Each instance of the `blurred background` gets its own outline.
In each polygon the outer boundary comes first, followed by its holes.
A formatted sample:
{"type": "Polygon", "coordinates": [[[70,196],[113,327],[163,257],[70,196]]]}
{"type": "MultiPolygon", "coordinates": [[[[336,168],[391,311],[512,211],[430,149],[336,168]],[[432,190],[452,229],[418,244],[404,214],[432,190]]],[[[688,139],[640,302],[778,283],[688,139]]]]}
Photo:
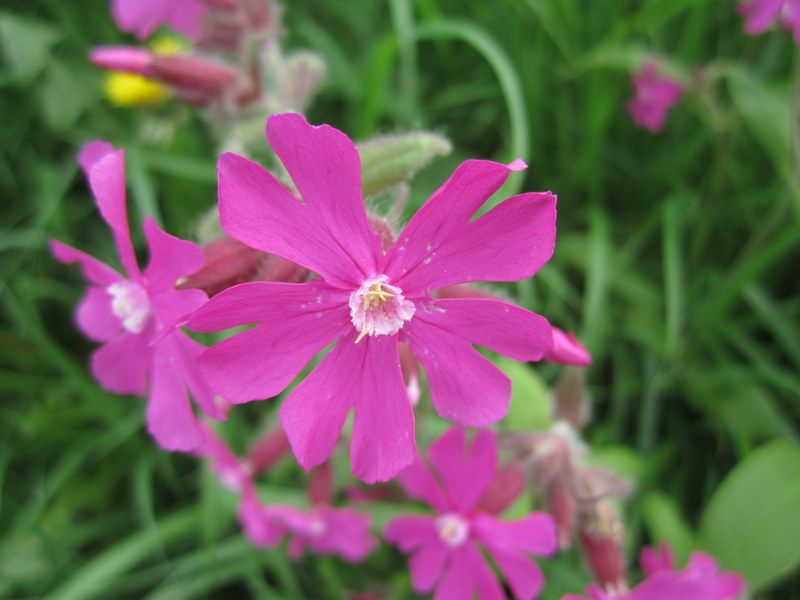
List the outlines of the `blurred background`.
{"type": "MultiPolygon", "coordinates": [[[[357,140],[377,134],[429,129],[449,137],[455,150],[427,166],[412,182],[411,208],[420,205],[464,158],[525,159],[530,166],[506,190],[551,190],[559,196],[558,239],[554,258],[532,279],[507,288],[521,303],[578,335],[595,359],[586,376],[593,399],[593,420],[585,433],[598,460],[635,480],[637,491],[623,507],[632,564],[641,544],[669,539],[681,558],[702,547],[748,578],[755,598],[800,599],[800,452],[797,445],[800,420],[800,143],[800,53],[790,34],[778,30],[747,37],[734,3],[711,0],[498,0],[387,0],[353,3],[299,0],[285,3],[285,48],[315,50],[328,61],[321,91],[306,113],[310,123],[330,123],[357,140]],[[657,60],[688,89],[660,135],[636,128],[624,106],[633,93],[629,76],[649,60],[657,60]]],[[[403,556],[384,546],[361,565],[351,566],[337,558],[308,556],[293,565],[282,550],[256,550],[242,537],[235,520],[235,502],[195,458],[159,451],[143,429],[143,401],[102,392],[87,370],[92,345],[73,324],[73,310],[84,289],[78,268],[61,266],[47,251],[48,238],[57,238],[115,265],[115,251],[74,158],[83,142],[101,138],[126,149],[129,203],[134,242],[144,215],[153,214],[174,235],[191,239],[202,216],[215,205],[217,145],[208,123],[177,100],[150,107],[117,107],[104,96],[105,73],[88,63],[87,52],[93,45],[135,42],[115,28],[106,1],[5,0],[0,11],[0,196],[0,490],[0,598],[98,598],[340,598],[352,591],[379,590],[378,598],[412,598],[403,556]]],[[[560,372],[553,364],[515,370],[514,428],[537,425],[521,403],[539,403],[560,372]]],[[[575,551],[541,563],[549,580],[543,599],[581,590],[590,577],[575,551]]],[[[291,499],[300,469],[287,463],[274,474],[276,494],[291,499]]],[[[255,403],[237,417],[274,412],[275,403],[255,403]]]]}

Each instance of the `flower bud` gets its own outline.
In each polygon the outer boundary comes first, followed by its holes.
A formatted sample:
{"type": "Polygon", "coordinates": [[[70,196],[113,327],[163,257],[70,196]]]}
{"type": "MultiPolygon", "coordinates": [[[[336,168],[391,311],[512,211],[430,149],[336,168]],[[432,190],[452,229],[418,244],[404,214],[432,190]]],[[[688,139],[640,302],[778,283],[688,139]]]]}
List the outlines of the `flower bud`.
{"type": "Polygon", "coordinates": [[[206,92],[218,92],[227,87],[234,85],[238,78],[238,72],[226,65],[193,56],[165,55],[161,56],[154,56],[151,61],[152,75],[171,85],[191,91],[206,92]]]}
{"type": "Polygon", "coordinates": [[[607,591],[621,593],[627,590],[625,563],[622,553],[621,535],[618,530],[608,531],[606,527],[595,527],[587,526],[581,528],[580,536],[584,554],[597,582],[607,591]]]}
{"type": "Polygon", "coordinates": [[[401,135],[389,135],[374,138],[358,145],[362,166],[362,188],[365,196],[377,194],[409,179],[420,169],[430,162],[435,156],[448,154],[452,148],[450,142],[442,136],[427,132],[415,132],[401,135]]]}
{"type": "Polygon", "coordinates": [[[526,477],[521,465],[515,461],[510,461],[497,470],[494,478],[478,502],[477,509],[497,516],[508,509],[524,490],[526,486],[526,477]]]}
{"type": "Polygon", "coordinates": [[[288,439],[282,429],[278,427],[268,433],[252,447],[247,456],[247,460],[254,475],[260,474],[274,466],[290,449],[288,439]]]}
{"type": "Polygon", "coordinates": [[[293,110],[302,111],[309,103],[312,97],[317,90],[325,74],[325,62],[316,54],[305,50],[292,54],[287,60],[286,70],[287,74],[279,86],[280,103],[284,110],[293,110]]]}
{"type": "Polygon", "coordinates": [[[109,70],[136,74],[145,77],[153,77],[153,72],[150,65],[155,54],[147,50],[137,47],[118,45],[120,46],[103,46],[92,48],[89,53],[90,61],[97,66],[109,70]]]}
{"type": "Polygon", "coordinates": [[[311,506],[324,505],[329,505],[333,497],[333,473],[329,462],[326,462],[313,468],[309,476],[308,491],[309,502],[311,506]]]}

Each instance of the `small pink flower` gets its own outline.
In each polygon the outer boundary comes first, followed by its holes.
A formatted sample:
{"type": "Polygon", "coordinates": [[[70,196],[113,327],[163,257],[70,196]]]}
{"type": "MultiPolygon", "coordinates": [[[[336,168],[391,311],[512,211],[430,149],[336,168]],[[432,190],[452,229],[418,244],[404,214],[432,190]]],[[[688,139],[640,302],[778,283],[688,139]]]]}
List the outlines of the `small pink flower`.
{"type": "Polygon", "coordinates": [[[784,28],[793,32],[795,43],[800,45],[800,0],[751,0],[738,4],[737,11],[745,17],[744,29],[747,34],[752,35],[761,34],[778,21],[784,28]]]}
{"type": "Polygon", "coordinates": [[[425,369],[434,405],[441,416],[469,426],[484,426],[505,416],[510,398],[510,380],[472,347],[475,343],[520,361],[539,360],[552,344],[551,328],[543,317],[501,301],[485,299],[434,299],[431,291],[457,283],[480,280],[512,281],[533,275],[551,256],[555,239],[555,197],[549,193],[526,193],[507,200],[480,218],[471,221],[473,214],[522,162],[508,166],[488,161],[467,161],[426,203],[385,252],[368,222],[361,191],[360,159],[353,141],[329,126],[312,127],[297,113],[270,116],[267,126],[268,140],[288,171],[303,201],[297,199],[265,169],[243,157],[226,153],[219,161],[220,218],[226,234],[255,248],[290,260],[322,276],[302,284],[251,282],[222,291],[190,319],[192,329],[211,331],[252,323],[263,324],[213,346],[201,360],[201,369],[212,387],[236,403],[276,396],[294,379],[310,359],[331,343],[335,345],[313,372],[288,395],[280,410],[280,419],[300,464],[307,469],[328,459],[352,407],[354,414],[351,454],[354,475],[366,481],[388,480],[414,460],[414,415],[401,372],[398,342],[405,342],[425,369]]]}
{"type": "Polygon", "coordinates": [[[666,120],[668,110],[674,105],[680,101],[684,94],[684,88],[678,81],[661,75],[658,65],[652,61],[644,64],[642,73],[630,75],[636,96],[627,103],[627,108],[637,125],[654,133],[658,133],[663,130],[666,120]]]}
{"type": "Polygon", "coordinates": [[[203,20],[210,10],[209,3],[204,0],[112,0],[111,7],[112,15],[119,28],[123,31],[134,34],[140,39],[148,38],[159,26],[166,25],[193,40],[198,39],[201,33],[203,20]]]}
{"type": "Polygon", "coordinates": [[[606,591],[594,585],[587,586],[587,596],[570,594],[561,600],[630,600],[733,600],[740,597],[745,589],[745,583],[741,575],[731,572],[719,572],[715,560],[705,553],[695,552],[690,556],[687,566],[682,570],[675,570],[671,550],[666,543],[659,548],[645,548],[641,555],[642,566],[648,577],[631,591],[606,591]]]}
{"type": "Polygon", "coordinates": [[[515,598],[529,600],[536,597],[542,588],[544,580],[540,569],[526,554],[551,555],[557,548],[556,524],[547,513],[534,513],[515,521],[502,521],[482,507],[484,497],[496,476],[497,456],[496,438],[493,432],[486,430],[476,432],[471,447],[467,449],[466,434],[462,428],[452,427],[428,448],[428,457],[438,473],[431,472],[421,457],[398,475],[398,480],[409,495],[422,499],[438,512],[436,516],[403,516],[391,520],[384,531],[385,538],[403,551],[412,553],[409,563],[414,591],[425,593],[434,589],[437,600],[469,600],[475,596],[487,600],[502,599],[506,597],[499,582],[480,550],[481,545],[486,550],[508,582],[515,598]]]}
{"type": "Polygon", "coordinates": [[[326,505],[320,505],[306,511],[287,505],[262,505],[253,486],[245,489],[239,511],[239,517],[248,539],[257,546],[270,547],[277,545],[287,535],[291,536],[288,549],[290,558],[298,560],[306,547],[317,554],[335,554],[351,562],[361,562],[377,545],[377,541],[369,532],[371,517],[348,508],[336,508],[326,505]]]}
{"type": "Polygon", "coordinates": [[[162,447],[169,450],[188,450],[200,444],[203,439],[187,396],[187,388],[205,413],[215,419],[225,419],[223,408],[196,372],[196,361],[204,347],[184,334],[176,325],[207,300],[205,294],[198,290],[177,291],[174,286],[180,278],[199,269],[203,263],[202,251],[192,243],[175,238],[162,231],[150,217],[145,221],[144,228],[150,254],[150,262],[144,272],[140,271],[131,242],[126,211],[124,162],[124,150],[116,151],[106,142],[93,142],[82,149],[80,160],[94,194],[101,215],[111,229],[126,277],[96,259],[56,240],[51,241],[51,249],[57,259],[65,263],[78,262],[90,285],[76,312],[77,325],[88,337],[103,344],[91,357],[91,372],[105,389],[120,394],[144,394],[149,389],[147,412],[147,428],[162,447]]]}

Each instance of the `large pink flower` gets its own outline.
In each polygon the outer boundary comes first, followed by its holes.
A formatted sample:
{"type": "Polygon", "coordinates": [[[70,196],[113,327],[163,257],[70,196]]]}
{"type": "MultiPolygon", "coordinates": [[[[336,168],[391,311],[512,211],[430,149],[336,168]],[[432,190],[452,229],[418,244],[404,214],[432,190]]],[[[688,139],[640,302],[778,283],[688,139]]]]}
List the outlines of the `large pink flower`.
{"type": "Polygon", "coordinates": [[[658,133],[663,130],[669,109],[678,102],[684,96],[684,87],[677,81],[661,74],[659,67],[656,63],[649,62],[644,65],[641,73],[631,75],[631,79],[635,92],[635,97],[627,102],[627,107],[635,123],[639,126],[653,132],[658,133]]]}
{"type": "Polygon", "coordinates": [[[793,32],[795,43],[800,45],[800,0],[751,0],[741,3],[737,6],[738,12],[745,17],[744,31],[750,35],[756,35],[764,32],[776,22],[780,23],[784,28],[793,32]]]}
{"type": "Polygon", "coordinates": [[[144,273],[140,271],[131,242],[126,210],[124,160],[124,151],[114,149],[106,142],[92,142],[80,154],[80,162],[88,178],[102,217],[111,228],[125,276],[89,255],[55,240],[50,243],[55,258],[65,263],[78,262],[90,285],[77,309],[76,317],[79,328],[91,339],[104,344],[91,355],[91,371],[105,389],[120,394],[144,394],[148,389],[147,422],[149,431],[163,448],[170,450],[188,450],[200,444],[203,438],[194,417],[187,395],[187,387],[206,415],[222,420],[224,415],[213,394],[197,373],[196,361],[205,347],[188,337],[175,326],[179,321],[206,301],[205,293],[198,290],[175,291],[176,280],[197,270],[203,266],[203,253],[196,245],[165,234],[150,217],[145,221],[144,229],[150,253],[150,262],[144,273]]]}
{"type": "Polygon", "coordinates": [[[414,590],[423,594],[436,588],[435,600],[469,600],[474,596],[485,600],[502,599],[506,597],[499,582],[480,551],[479,544],[485,548],[507,580],[516,599],[530,600],[538,595],[544,582],[540,569],[526,554],[551,555],[558,546],[554,519],[546,513],[534,513],[515,521],[502,521],[490,512],[482,509],[482,500],[496,476],[497,451],[495,434],[488,430],[478,430],[468,450],[465,431],[454,426],[429,447],[428,457],[438,473],[431,472],[421,458],[400,473],[398,479],[408,494],[423,500],[436,510],[437,516],[410,516],[398,517],[389,522],[384,533],[385,538],[405,552],[413,552],[409,562],[414,590]]]}
{"type": "Polygon", "coordinates": [[[159,26],[166,25],[193,40],[199,37],[202,27],[202,21],[210,10],[209,3],[205,0],[112,0],[111,7],[113,17],[119,28],[123,31],[134,34],[141,40],[151,35],[159,26]]]}
{"type": "Polygon", "coordinates": [[[367,221],[361,190],[360,160],[356,147],[346,135],[328,126],[312,127],[298,113],[270,116],[267,126],[268,140],[294,181],[302,202],[261,166],[234,154],[224,154],[219,161],[220,218],[226,234],[255,248],[295,262],[322,276],[304,284],[254,282],[238,285],[217,295],[189,321],[190,327],[204,332],[247,324],[263,324],[215,345],[201,359],[201,370],[214,389],[235,403],[276,396],[294,379],[310,359],[334,341],[336,345],[284,401],[279,416],[299,462],[307,469],[329,458],[349,411],[354,408],[351,454],[353,473],[365,481],[388,480],[414,459],[414,418],[401,373],[397,342],[406,342],[426,370],[435,409],[441,416],[469,426],[484,426],[505,416],[510,398],[510,380],[471,346],[477,344],[521,361],[538,360],[552,344],[551,328],[543,317],[500,301],[484,299],[432,299],[432,289],[475,280],[511,281],[531,276],[551,257],[555,238],[555,197],[549,193],[529,193],[510,198],[478,219],[471,220],[477,209],[502,185],[510,171],[522,168],[521,160],[508,166],[488,161],[468,161],[428,200],[385,253],[367,221]]]}
{"type": "Polygon", "coordinates": [[[623,592],[608,592],[595,585],[587,586],[587,596],[568,594],[561,600],[733,600],[740,597],[745,588],[744,580],[739,574],[731,572],[719,572],[716,562],[713,558],[703,552],[695,552],[690,556],[687,566],[682,570],[676,570],[670,548],[665,544],[658,548],[645,548],[641,555],[642,567],[648,577],[631,591],[623,592]]]}

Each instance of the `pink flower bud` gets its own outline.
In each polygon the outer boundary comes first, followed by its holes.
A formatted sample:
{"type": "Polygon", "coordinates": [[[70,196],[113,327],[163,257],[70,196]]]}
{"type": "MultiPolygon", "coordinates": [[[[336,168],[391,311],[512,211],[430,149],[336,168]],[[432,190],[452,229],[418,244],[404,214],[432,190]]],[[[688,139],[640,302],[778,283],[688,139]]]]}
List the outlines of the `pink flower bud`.
{"type": "Polygon", "coordinates": [[[153,75],[165,83],[192,91],[209,92],[218,92],[227,87],[234,85],[238,78],[238,72],[230,67],[211,61],[193,56],[165,55],[152,57],[151,64],[153,75]]]}
{"type": "Polygon", "coordinates": [[[102,46],[91,49],[89,55],[90,61],[97,66],[105,69],[136,74],[146,77],[153,77],[153,72],[150,65],[154,56],[152,52],[141,48],[120,45],[121,46],[102,46]]]}
{"type": "Polygon", "coordinates": [[[588,366],[593,362],[590,354],[572,333],[565,332],[558,328],[552,327],[554,346],[544,354],[543,360],[562,364],[578,366],[588,366]]]}
{"type": "Polygon", "coordinates": [[[248,455],[247,460],[253,474],[256,475],[269,469],[277,463],[290,449],[287,437],[281,428],[279,427],[267,433],[259,442],[253,446],[248,455]]]}
{"type": "Polygon", "coordinates": [[[562,479],[553,482],[547,493],[547,505],[548,511],[555,519],[558,532],[559,548],[563,550],[571,546],[576,524],[578,507],[574,492],[569,485],[567,481],[562,479]]]}
{"type": "Polygon", "coordinates": [[[311,506],[322,505],[329,505],[333,497],[333,473],[329,462],[326,462],[313,468],[310,473],[308,487],[308,497],[311,506]]]}
{"type": "Polygon", "coordinates": [[[526,485],[526,479],[524,471],[518,462],[510,461],[498,469],[497,473],[478,503],[477,510],[481,510],[497,516],[508,509],[524,490],[526,485]]]}
{"type": "Polygon", "coordinates": [[[603,533],[589,528],[581,529],[580,536],[585,556],[597,582],[608,591],[623,592],[627,589],[625,564],[620,545],[617,540],[607,536],[603,533]]]}
{"type": "Polygon", "coordinates": [[[236,284],[251,281],[278,281],[292,283],[300,283],[308,277],[308,270],[292,262],[277,256],[262,252],[224,235],[204,245],[205,265],[200,271],[185,278],[177,285],[178,289],[203,289],[210,297],[236,284]]]}

